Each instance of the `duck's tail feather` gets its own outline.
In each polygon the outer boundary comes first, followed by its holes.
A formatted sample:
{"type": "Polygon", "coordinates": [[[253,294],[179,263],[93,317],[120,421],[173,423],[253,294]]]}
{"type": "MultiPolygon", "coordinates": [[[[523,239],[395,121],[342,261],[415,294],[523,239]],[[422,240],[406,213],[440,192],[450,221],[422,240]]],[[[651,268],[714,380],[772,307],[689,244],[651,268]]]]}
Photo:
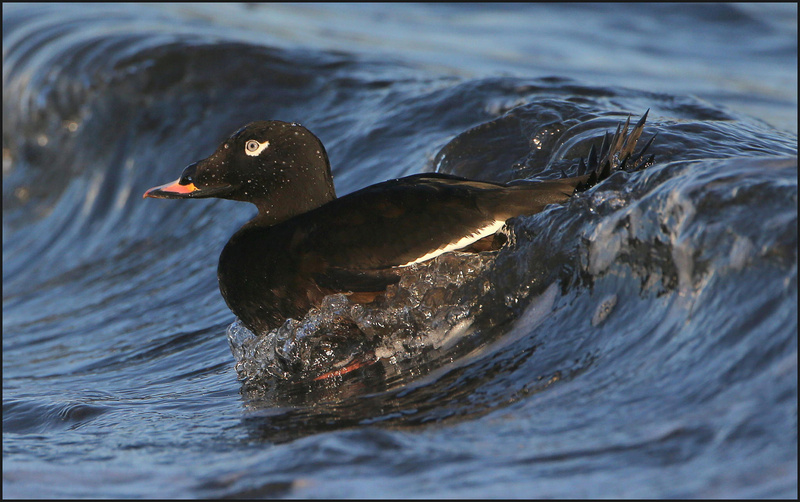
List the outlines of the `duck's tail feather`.
{"type": "Polygon", "coordinates": [[[578,167],[578,178],[582,178],[575,186],[574,193],[585,191],[610,176],[613,172],[620,171],[634,172],[653,165],[655,158],[654,154],[645,158],[646,153],[656,136],[655,133],[638,153],[634,154],[635,148],[642,134],[649,111],[648,109],[629,133],[630,115],[624,124],[619,124],[614,134],[605,133],[599,154],[593,144],[586,159],[581,158],[578,167]]]}

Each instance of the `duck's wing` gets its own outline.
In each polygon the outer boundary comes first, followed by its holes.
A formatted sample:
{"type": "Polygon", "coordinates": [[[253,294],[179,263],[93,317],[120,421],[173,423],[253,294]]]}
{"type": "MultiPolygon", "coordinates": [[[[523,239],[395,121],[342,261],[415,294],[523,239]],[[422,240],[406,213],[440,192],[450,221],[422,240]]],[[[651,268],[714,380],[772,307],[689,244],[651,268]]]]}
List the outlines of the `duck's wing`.
{"type": "Polygon", "coordinates": [[[422,174],[377,184],[335,200],[294,220],[295,231],[289,251],[325,263],[328,268],[339,271],[375,271],[395,267],[404,267],[430,259],[448,251],[461,249],[500,230],[509,218],[524,214],[534,214],[550,204],[563,202],[571,196],[580,179],[572,178],[515,186],[508,186],[462,179],[457,177],[437,174],[422,174]]]}

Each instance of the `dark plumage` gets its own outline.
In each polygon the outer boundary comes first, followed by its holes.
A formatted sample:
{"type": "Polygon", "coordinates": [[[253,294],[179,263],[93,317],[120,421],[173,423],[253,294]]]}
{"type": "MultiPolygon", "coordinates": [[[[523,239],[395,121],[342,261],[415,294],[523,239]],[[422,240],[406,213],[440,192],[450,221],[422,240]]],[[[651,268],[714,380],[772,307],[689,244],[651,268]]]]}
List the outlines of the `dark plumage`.
{"type": "Polygon", "coordinates": [[[276,121],[254,122],[237,131],[209,157],[188,166],[177,181],[147,190],[143,197],[166,198],[193,198],[216,197],[251,202],[258,206],[258,215],[233,235],[220,255],[218,274],[220,289],[230,309],[253,331],[262,332],[280,326],[288,317],[301,318],[310,308],[319,304],[324,296],[336,292],[350,293],[354,299],[366,300],[398,280],[405,266],[427,260],[447,251],[475,245],[477,241],[490,239],[510,217],[537,213],[549,204],[564,202],[577,191],[584,190],[618,169],[638,168],[653,161],[643,159],[644,149],[635,157],[632,153],[644,127],[646,113],[628,135],[629,122],[612,137],[607,134],[598,156],[593,148],[587,165],[582,160],[578,177],[509,186],[434,173],[419,174],[379,183],[339,198],[335,194],[328,157],[320,140],[301,125],[276,121]]]}

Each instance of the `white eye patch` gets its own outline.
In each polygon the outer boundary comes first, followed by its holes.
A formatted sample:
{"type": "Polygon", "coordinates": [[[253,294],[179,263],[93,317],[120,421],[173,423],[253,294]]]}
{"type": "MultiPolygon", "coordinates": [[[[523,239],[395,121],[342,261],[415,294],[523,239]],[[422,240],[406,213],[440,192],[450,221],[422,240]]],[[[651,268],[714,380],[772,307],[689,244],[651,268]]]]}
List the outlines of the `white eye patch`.
{"type": "Polygon", "coordinates": [[[270,145],[269,141],[265,141],[264,143],[260,143],[257,141],[252,139],[245,142],[245,153],[249,156],[257,156],[270,145]]]}

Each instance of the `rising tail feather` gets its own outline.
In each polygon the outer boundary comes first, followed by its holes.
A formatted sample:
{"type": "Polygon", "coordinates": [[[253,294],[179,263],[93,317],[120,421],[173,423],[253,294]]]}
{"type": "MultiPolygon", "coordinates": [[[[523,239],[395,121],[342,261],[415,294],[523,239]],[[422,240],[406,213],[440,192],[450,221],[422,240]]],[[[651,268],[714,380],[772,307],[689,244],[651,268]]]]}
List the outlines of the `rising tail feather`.
{"type": "Polygon", "coordinates": [[[574,191],[576,193],[585,191],[610,176],[613,172],[620,171],[634,172],[653,165],[655,156],[651,155],[645,159],[645,154],[656,137],[655,133],[638,153],[634,155],[634,150],[641,135],[649,112],[649,108],[629,133],[630,115],[624,125],[619,124],[613,136],[607,132],[604,136],[599,154],[593,144],[585,161],[582,157],[579,163],[577,181],[574,191]]]}

